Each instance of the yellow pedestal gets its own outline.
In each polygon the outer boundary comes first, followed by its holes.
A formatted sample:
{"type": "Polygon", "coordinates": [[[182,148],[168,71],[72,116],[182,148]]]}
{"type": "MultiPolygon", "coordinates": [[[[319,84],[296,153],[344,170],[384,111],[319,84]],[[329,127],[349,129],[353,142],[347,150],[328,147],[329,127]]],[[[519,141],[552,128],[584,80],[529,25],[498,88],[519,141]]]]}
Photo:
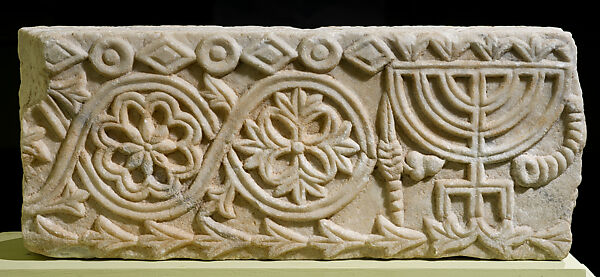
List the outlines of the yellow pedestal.
{"type": "Polygon", "coordinates": [[[446,277],[450,276],[473,277],[519,276],[524,277],[560,277],[564,276],[575,277],[590,277],[594,275],[571,255],[561,261],[488,261],[464,259],[426,260],[352,260],[330,261],[205,261],[183,260],[153,261],[55,259],[28,252],[23,246],[21,232],[0,233],[0,277],[39,276],[84,276],[88,277],[105,276],[142,276],[146,277],[187,276],[208,276],[281,277],[354,276],[382,277],[387,276],[409,276],[446,277]]]}

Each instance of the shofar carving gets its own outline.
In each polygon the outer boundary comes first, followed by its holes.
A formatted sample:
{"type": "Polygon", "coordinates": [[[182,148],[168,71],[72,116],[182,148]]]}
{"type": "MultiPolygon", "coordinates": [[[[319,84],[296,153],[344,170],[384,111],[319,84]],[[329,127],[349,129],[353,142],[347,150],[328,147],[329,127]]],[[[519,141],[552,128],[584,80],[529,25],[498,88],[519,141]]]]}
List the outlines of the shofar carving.
{"type": "Polygon", "coordinates": [[[135,259],[264,259],[427,258],[458,256],[504,259],[560,259],[566,256],[571,244],[570,222],[581,171],[581,154],[587,136],[575,60],[575,46],[569,34],[554,28],[503,27],[499,28],[409,27],[369,28],[325,28],[314,30],[249,27],[133,27],[127,28],[39,27],[21,29],[19,36],[22,82],[20,94],[24,179],[23,232],[27,249],[54,257],[117,257],[135,259]]]}

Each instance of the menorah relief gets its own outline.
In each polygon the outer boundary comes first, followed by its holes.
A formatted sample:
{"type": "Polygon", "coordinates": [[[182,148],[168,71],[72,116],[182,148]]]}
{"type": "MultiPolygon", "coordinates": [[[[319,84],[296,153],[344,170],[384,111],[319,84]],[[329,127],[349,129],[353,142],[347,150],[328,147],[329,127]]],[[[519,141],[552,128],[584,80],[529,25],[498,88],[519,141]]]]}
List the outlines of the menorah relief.
{"type": "MultiPolygon", "coordinates": [[[[511,256],[508,248],[524,242],[512,239],[532,233],[530,228],[516,225],[513,220],[515,186],[530,187],[539,187],[547,184],[563,172],[572,163],[574,155],[581,151],[584,144],[585,133],[581,100],[570,91],[569,77],[573,74],[568,68],[508,68],[500,66],[492,66],[473,69],[463,66],[450,67],[443,69],[412,66],[405,67],[399,63],[386,69],[388,93],[383,96],[380,108],[380,130],[382,134],[381,144],[387,145],[393,140],[398,148],[402,148],[396,137],[407,139],[421,151],[439,157],[449,163],[455,163],[464,166],[464,178],[448,179],[436,179],[433,194],[433,218],[424,218],[425,231],[432,240],[434,254],[443,255],[448,251],[459,251],[477,242],[502,257],[511,256]],[[562,145],[556,145],[549,154],[538,156],[523,154],[546,135],[561,115],[564,120],[562,145]],[[494,177],[487,175],[488,168],[498,168],[504,163],[511,163],[510,174],[494,172],[494,177]],[[464,208],[458,211],[452,207],[455,201],[461,201],[464,208]],[[396,136],[396,127],[402,131],[396,136]]],[[[395,214],[401,224],[402,211],[398,210],[395,214]]]]}

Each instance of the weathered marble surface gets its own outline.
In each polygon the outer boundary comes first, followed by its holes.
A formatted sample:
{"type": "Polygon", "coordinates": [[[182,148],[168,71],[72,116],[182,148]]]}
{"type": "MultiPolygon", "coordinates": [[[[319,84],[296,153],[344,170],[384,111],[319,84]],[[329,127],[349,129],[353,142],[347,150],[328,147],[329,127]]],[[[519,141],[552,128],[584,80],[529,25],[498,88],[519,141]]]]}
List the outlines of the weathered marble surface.
{"type": "Polygon", "coordinates": [[[560,259],[566,256],[571,244],[570,222],[581,177],[581,153],[586,137],[582,98],[576,70],[576,49],[570,34],[554,28],[506,27],[453,28],[449,27],[325,28],[310,30],[250,27],[174,27],[38,27],[19,30],[22,85],[20,91],[21,145],[24,170],[22,231],[27,249],[53,257],[118,257],[140,259],[194,258],[199,259],[331,259],[360,257],[395,258],[465,256],[504,259],[560,259]]]}

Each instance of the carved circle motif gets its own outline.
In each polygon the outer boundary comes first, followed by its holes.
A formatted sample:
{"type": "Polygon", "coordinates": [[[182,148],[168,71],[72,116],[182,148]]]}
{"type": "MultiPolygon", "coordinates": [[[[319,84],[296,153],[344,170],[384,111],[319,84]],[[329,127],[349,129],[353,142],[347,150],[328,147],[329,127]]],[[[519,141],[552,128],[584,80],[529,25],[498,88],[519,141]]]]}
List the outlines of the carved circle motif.
{"type": "Polygon", "coordinates": [[[202,131],[198,122],[192,114],[182,111],[178,101],[168,94],[161,92],[153,92],[145,95],[135,92],[126,92],[116,97],[109,110],[110,114],[100,117],[97,132],[92,134],[94,141],[98,148],[93,157],[94,167],[103,179],[110,180],[116,184],[116,190],[119,195],[131,201],[137,202],[150,198],[165,200],[172,194],[172,189],[180,185],[180,180],[193,176],[199,169],[203,157],[199,145],[202,138],[202,131]]]}
{"type": "Polygon", "coordinates": [[[89,58],[95,69],[102,74],[111,77],[118,77],[132,70],[134,59],[134,50],[127,41],[117,38],[104,38],[97,41],[93,46],[90,52],[89,58]]]}
{"type": "Polygon", "coordinates": [[[244,96],[250,107],[258,107],[262,102],[271,98],[272,105],[268,106],[261,111],[256,121],[249,119],[245,120],[244,129],[248,136],[234,140],[234,149],[240,154],[246,156],[241,159],[235,154],[228,155],[229,174],[235,178],[234,183],[239,184],[236,189],[253,204],[268,215],[288,220],[312,220],[326,217],[336,212],[350,202],[364,186],[367,180],[366,176],[372,171],[374,164],[374,134],[365,110],[356,98],[356,94],[328,76],[292,71],[278,74],[260,81],[244,96]],[[256,170],[260,179],[254,179],[248,172],[256,170]],[[318,128],[308,127],[319,121],[318,128]],[[286,160],[281,167],[276,168],[279,163],[286,160]]]}
{"type": "Polygon", "coordinates": [[[343,53],[343,49],[337,41],[328,37],[318,37],[314,38],[307,38],[302,41],[299,47],[299,52],[300,60],[308,67],[312,70],[318,73],[324,73],[333,69],[339,62],[343,53]]]}
{"type": "Polygon", "coordinates": [[[222,76],[227,74],[234,70],[238,63],[241,53],[241,48],[233,38],[225,35],[219,35],[206,39],[200,43],[196,49],[197,62],[208,72],[213,75],[222,76]]]}
{"type": "Polygon", "coordinates": [[[331,106],[324,103],[320,94],[309,94],[301,88],[295,88],[288,94],[279,91],[273,95],[274,106],[270,106],[262,111],[257,120],[258,126],[253,120],[246,121],[246,129],[250,134],[250,139],[242,139],[233,145],[238,151],[250,156],[245,161],[244,167],[250,170],[256,168],[263,181],[276,188],[273,192],[273,197],[281,197],[290,194],[292,202],[299,205],[307,203],[307,195],[318,198],[324,198],[329,194],[325,185],[333,180],[338,173],[352,174],[354,165],[351,158],[355,156],[360,149],[359,145],[349,136],[353,125],[348,121],[342,119],[340,114],[331,106]],[[288,158],[285,164],[280,163],[288,158]]]}
{"type": "MultiPolygon", "coordinates": [[[[205,101],[194,87],[180,78],[148,74],[136,73],[119,78],[107,83],[98,90],[97,97],[87,102],[79,116],[72,124],[73,128],[86,130],[86,118],[95,118],[89,129],[88,144],[93,145],[88,155],[86,150],[81,155],[77,167],[79,176],[85,181],[86,189],[96,200],[109,210],[122,216],[134,219],[144,219],[163,220],[176,217],[193,207],[193,201],[186,202],[186,195],[191,194],[191,182],[200,171],[204,153],[201,146],[202,137],[214,137],[214,116],[205,101]]],[[[74,131],[66,139],[67,143],[83,136],[74,131]]]]}

